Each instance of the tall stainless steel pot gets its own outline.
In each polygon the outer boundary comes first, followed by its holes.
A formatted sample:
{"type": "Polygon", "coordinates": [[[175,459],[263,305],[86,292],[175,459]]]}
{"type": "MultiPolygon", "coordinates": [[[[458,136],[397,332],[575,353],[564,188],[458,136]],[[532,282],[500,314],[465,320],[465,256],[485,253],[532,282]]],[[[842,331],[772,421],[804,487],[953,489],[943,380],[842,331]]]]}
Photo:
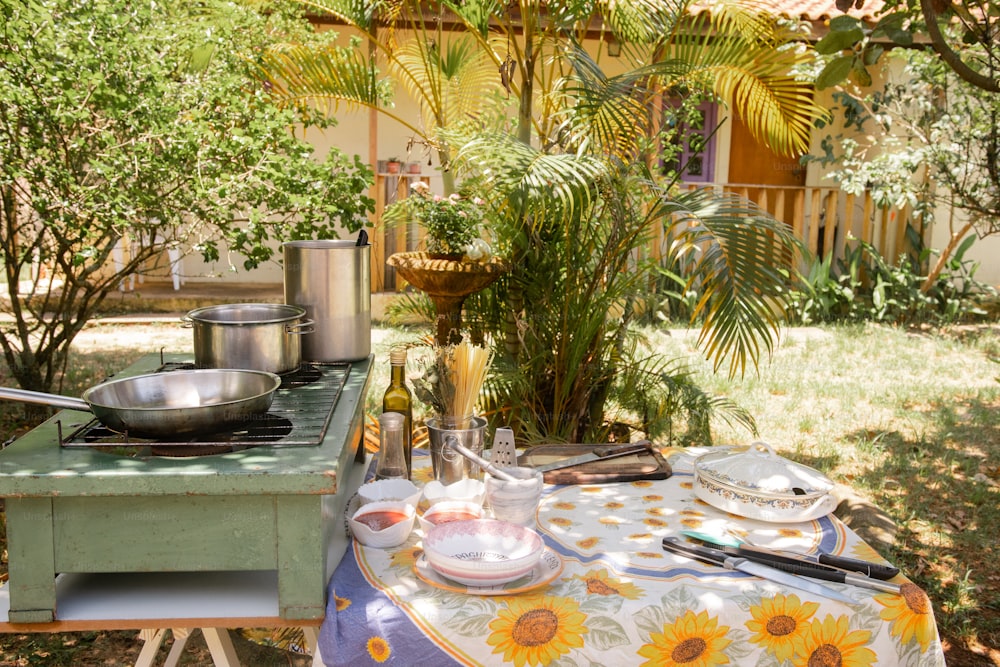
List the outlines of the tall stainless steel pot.
{"type": "Polygon", "coordinates": [[[371,352],[371,317],[370,246],[347,240],[314,240],[288,242],[283,244],[285,302],[303,307],[308,317],[315,322],[315,333],[303,341],[303,359],[311,361],[354,361],[366,358],[371,352]]]}
{"type": "Polygon", "coordinates": [[[279,374],[295,370],[302,364],[302,334],[312,334],[312,321],[304,319],[305,309],[295,305],[256,303],[242,303],[203,307],[191,311],[182,319],[193,329],[195,364],[200,368],[225,368],[258,370],[279,374]]]}

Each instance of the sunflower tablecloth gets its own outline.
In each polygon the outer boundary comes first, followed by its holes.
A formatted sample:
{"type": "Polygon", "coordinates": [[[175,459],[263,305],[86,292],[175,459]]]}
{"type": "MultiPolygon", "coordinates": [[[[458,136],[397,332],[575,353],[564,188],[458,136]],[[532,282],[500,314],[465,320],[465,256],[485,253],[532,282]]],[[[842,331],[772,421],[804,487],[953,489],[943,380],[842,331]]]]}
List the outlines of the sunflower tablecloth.
{"type": "MultiPolygon", "coordinates": [[[[764,546],[802,551],[817,549],[881,562],[877,553],[835,517],[792,524],[761,523],[719,511],[696,498],[692,489],[693,450],[668,450],[674,474],[666,480],[595,485],[547,486],[537,515],[538,528],[548,546],[562,558],[563,569],[549,585],[515,594],[499,596],[468,595],[432,586],[417,577],[413,566],[420,555],[421,535],[417,529],[400,548],[383,550],[352,543],[331,579],[327,612],[319,637],[319,658],[329,667],[373,664],[418,665],[682,665],[695,667],[721,665],[790,666],[945,665],[930,601],[918,587],[899,576],[895,581],[903,584],[901,596],[825,581],[857,602],[850,605],[667,553],[659,546],[663,537],[686,529],[721,534],[729,528],[764,546]]],[[[414,482],[430,480],[429,458],[416,453],[414,482]]]]}

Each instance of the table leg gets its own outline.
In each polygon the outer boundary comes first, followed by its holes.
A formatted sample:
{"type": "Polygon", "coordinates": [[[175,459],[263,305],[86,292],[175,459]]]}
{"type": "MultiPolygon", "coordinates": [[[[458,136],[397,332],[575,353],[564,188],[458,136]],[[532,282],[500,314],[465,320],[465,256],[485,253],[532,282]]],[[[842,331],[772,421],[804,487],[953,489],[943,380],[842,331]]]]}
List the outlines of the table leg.
{"type": "Polygon", "coordinates": [[[201,628],[216,667],[240,667],[240,662],[236,652],[227,628],[201,628]]]}
{"type": "Polygon", "coordinates": [[[135,663],[135,667],[152,667],[157,654],[166,633],[166,629],[161,628],[159,629],[144,629],[139,631],[139,637],[144,643],[139,655],[135,663]]]}
{"type": "Polygon", "coordinates": [[[191,630],[187,628],[170,628],[174,639],[167,657],[166,658],[163,667],[177,667],[182,656],[183,650],[190,635],[191,630]]]}
{"type": "Polygon", "coordinates": [[[9,565],[10,608],[8,618],[10,622],[23,623],[52,622],[56,603],[54,539],[54,518],[52,498],[12,498],[5,498],[5,508],[9,565]]]}

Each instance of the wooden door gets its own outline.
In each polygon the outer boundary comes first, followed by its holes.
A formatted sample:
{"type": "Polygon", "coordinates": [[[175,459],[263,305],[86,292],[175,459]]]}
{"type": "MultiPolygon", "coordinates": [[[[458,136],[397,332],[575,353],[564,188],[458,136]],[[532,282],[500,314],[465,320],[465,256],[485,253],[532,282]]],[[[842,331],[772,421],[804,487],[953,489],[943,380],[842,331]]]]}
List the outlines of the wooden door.
{"type": "Polygon", "coordinates": [[[782,156],[755,140],[744,122],[731,114],[731,141],[729,175],[729,185],[734,186],[749,186],[744,189],[750,198],[790,225],[794,223],[795,203],[805,184],[806,170],[797,157],[782,156]]]}

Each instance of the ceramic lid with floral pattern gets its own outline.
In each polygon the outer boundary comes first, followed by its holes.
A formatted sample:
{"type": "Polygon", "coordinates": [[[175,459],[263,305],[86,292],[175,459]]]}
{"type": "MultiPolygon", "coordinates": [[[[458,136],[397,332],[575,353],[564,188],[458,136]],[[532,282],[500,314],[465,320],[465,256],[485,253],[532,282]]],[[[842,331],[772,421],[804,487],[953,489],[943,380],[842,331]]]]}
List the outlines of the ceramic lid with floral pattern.
{"type": "Polygon", "coordinates": [[[759,441],[748,446],[728,447],[721,451],[709,452],[698,457],[694,463],[695,473],[719,484],[735,488],[745,492],[769,496],[793,496],[799,498],[823,496],[833,490],[834,482],[815,469],[797,463],[780,456],[766,443],[759,441]]]}

